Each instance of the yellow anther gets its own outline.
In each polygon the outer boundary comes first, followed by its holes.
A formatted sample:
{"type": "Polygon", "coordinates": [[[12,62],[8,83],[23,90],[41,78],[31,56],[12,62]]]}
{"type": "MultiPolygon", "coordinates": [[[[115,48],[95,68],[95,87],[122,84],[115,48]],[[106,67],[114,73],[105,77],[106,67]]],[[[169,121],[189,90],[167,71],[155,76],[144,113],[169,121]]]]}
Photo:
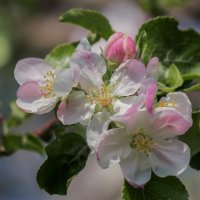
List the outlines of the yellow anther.
{"type": "Polygon", "coordinates": [[[55,75],[54,70],[49,70],[51,71],[48,71],[46,75],[44,77],[44,83],[40,86],[41,92],[42,90],[43,95],[45,98],[49,98],[54,96],[53,85],[55,79],[55,75]]]}
{"type": "Polygon", "coordinates": [[[88,95],[87,96],[88,99],[93,103],[99,104],[104,107],[106,107],[110,105],[111,105],[113,97],[112,96],[110,92],[110,90],[109,86],[107,86],[103,84],[104,85],[101,85],[100,89],[91,89],[88,95]]]}
{"type": "Polygon", "coordinates": [[[153,145],[152,140],[151,138],[145,135],[144,136],[143,130],[140,130],[138,133],[133,136],[131,142],[130,146],[135,149],[139,152],[143,152],[146,156],[149,156],[150,151],[151,153],[152,147],[153,145]]]}
{"type": "Polygon", "coordinates": [[[173,101],[167,102],[161,100],[158,104],[157,107],[175,107],[176,105],[177,104],[173,101]]]}

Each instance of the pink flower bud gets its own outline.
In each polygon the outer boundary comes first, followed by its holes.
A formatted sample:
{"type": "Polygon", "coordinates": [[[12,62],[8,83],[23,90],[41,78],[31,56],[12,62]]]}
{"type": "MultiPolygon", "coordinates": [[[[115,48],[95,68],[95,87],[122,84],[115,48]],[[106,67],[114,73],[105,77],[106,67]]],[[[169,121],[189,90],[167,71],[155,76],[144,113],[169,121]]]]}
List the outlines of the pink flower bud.
{"type": "Polygon", "coordinates": [[[136,54],[136,47],[135,43],[130,36],[126,36],[126,35],[120,32],[116,32],[110,37],[105,48],[104,53],[105,58],[112,62],[119,64],[120,64],[126,60],[129,59],[134,58],[136,54]]]}

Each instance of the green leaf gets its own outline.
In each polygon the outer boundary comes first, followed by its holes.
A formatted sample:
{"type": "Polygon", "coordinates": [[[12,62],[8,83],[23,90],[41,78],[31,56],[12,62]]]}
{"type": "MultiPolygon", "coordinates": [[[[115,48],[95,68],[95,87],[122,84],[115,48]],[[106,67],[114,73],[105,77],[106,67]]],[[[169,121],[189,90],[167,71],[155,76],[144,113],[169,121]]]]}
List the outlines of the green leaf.
{"type": "Polygon", "coordinates": [[[166,68],[170,67],[174,63],[180,71],[183,76],[184,80],[189,80],[200,77],[200,54],[197,52],[200,52],[200,35],[193,30],[185,30],[183,31],[178,29],[178,22],[174,18],[166,17],[158,17],[148,21],[141,27],[135,41],[139,39],[141,34],[145,31],[147,35],[147,39],[145,51],[145,55],[143,60],[146,65],[152,57],[157,56],[162,64],[166,68]]]}
{"type": "Polygon", "coordinates": [[[55,194],[66,195],[68,182],[70,182],[73,177],[83,169],[85,165],[90,151],[86,143],[83,138],[79,135],[74,133],[68,133],[63,135],[52,142],[47,146],[46,150],[48,158],[41,167],[38,172],[37,176],[37,180],[40,188],[46,190],[50,194],[55,194]]]}
{"type": "Polygon", "coordinates": [[[200,90],[200,83],[196,83],[198,84],[195,84],[188,88],[186,88],[182,91],[187,92],[192,91],[196,91],[200,90]]]}
{"type": "Polygon", "coordinates": [[[55,67],[62,67],[60,68],[68,67],[69,60],[71,56],[74,52],[76,47],[74,44],[61,44],[56,47],[46,56],[45,60],[51,65],[55,67]]]}
{"type": "Polygon", "coordinates": [[[7,134],[8,135],[4,135],[2,141],[3,139],[3,145],[4,147],[6,152],[11,153],[12,153],[18,150],[22,149],[32,151],[34,151],[42,155],[44,154],[44,149],[43,145],[39,139],[29,134],[25,135],[21,135],[7,134]]]}
{"type": "Polygon", "coordinates": [[[200,152],[196,154],[192,157],[192,158],[190,162],[190,165],[193,169],[200,170],[200,152]]]}
{"type": "Polygon", "coordinates": [[[182,78],[180,73],[176,66],[174,65],[172,65],[167,69],[162,66],[159,67],[159,79],[158,86],[160,90],[167,93],[172,92],[179,87],[182,86],[183,82],[183,78],[182,78]]]}
{"type": "Polygon", "coordinates": [[[190,147],[191,155],[192,156],[199,152],[200,152],[200,113],[198,112],[196,112],[192,114],[193,122],[193,124],[191,128],[183,135],[179,136],[179,139],[184,142],[190,147]]]}
{"type": "Polygon", "coordinates": [[[103,38],[107,40],[113,33],[114,32],[109,22],[106,17],[99,13],[93,10],[74,9],[70,9],[59,17],[59,20],[63,22],[66,22],[78,25],[83,27],[89,30],[94,33],[96,33],[103,38]]]}
{"type": "Polygon", "coordinates": [[[130,185],[127,181],[125,181],[122,192],[122,200],[188,200],[188,194],[184,186],[179,180],[179,179],[175,177],[171,177],[161,178],[154,175],[153,175],[151,179],[144,187],[145,188],[140,188],[136,189],[130,185]]]}

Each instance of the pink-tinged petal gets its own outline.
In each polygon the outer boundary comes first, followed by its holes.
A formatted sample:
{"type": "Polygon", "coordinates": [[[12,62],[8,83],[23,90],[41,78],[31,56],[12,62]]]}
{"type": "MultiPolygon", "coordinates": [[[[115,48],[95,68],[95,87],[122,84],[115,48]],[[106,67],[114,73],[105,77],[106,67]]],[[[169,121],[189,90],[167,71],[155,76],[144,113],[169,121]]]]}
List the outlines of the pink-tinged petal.
{"type": "Polygon", "coordinates": [[[30,82],[27,82],[20,86],[17,92],[17,98],[25,102],[30,103],[34,102],[34,101],[39,99],[42,98],[42,93],[40,88],[37,82],[33,81],[28,81],[30,82]]]}
{"type": "Polygon", "coordinates": [[[128,36],[124,38],[124,43],[123,47],[125,52],[125,55],[123,61],[125,62],[126,60],[135,58],[136,52],[136,45],[132,38],[128,36]]]}
{"type": "Polygon", "coordinates": [[[98,144],[97,146],[97,150],[96,154],[98,163],[99,163],[100,167],[104,169],[109,167],[116,163],[118,163],[129,155],[131,151],[130,143],[128,135],[126,134],[126,130],[121,128],[122,129],[118,128],[116,129],[112,129],[102,135],[101,139],[98,144]]]}
{"type": "Polygon", "coordinates": [[[157,84],[155,80],[149,78],[144,80],[138,93],[141,95],[145,95],[145,101],[144,103],[149,113],[152,113],[153,111],[153,107],[154,101],[157,91],[157,84]]]}
{"type": "Polygon", "coordinates": [[[128,96],[136,93],[137,91],[141,86],[141,84],[144,79],[146,75],[146,72],[144,64],[137,60],[133,59],[131,60],[129,60],[122,64],[117,69],[113,74],[110,81],[111,85],[113,85],[113,94],[117,96],[128,96]]]}
{"type": "Polygon", "coordinates": [[[69,125],[77,123],[87,124],[93,113],[94,113],[95,105],[88,102],[84,92],[80,91],[75,91],[70,94],[68,99],[66,103],[66,101],[62,101],[58,107],[57,114],[58,119],[65,125],[69,125]]]}
{"type": "Polygon", "coordinates": [[[137,151],[132,150],[128,157],[120,162],[120,166],[124,175],[125,179],[134,187],[139,188],[137,187],[142,187],[150,180],[151,176],[151,168],[149,159],[145,154],[136,152],[137,151]]]}
{"type": "Polygon", "coordinates": [[[15,79],[16,79],[19,84],[22,84],[28,81],[35,81],[41,83],[44,81],[44,77],[48,71],[52,69],[53,68],[48,65],[48,63],[47,65],[43,59],[35,58],[26,58],[21,60],[16,64],[16,66],[14,72],[15,79]]]}
{"type": "Polygon", "coordinates": [[[159,103],[158,102],[158,108],[157,106],[156,110],[175,110],[183,114],[187,119],[191,119],[192,109],[192,105],[188,97],[185,93],[179,92],[171,92],[173,93],[168,93],[166,97],[162,97],[159,103]],[[163,107],[159,107],[159,106],[163,104],[164,105],[163,107]],[[166,103],[166,107],[165,105],[166,103]]]}
{"type": "Polygon", "coordinates": [[[157,141],[149,157],[150,159],[152,168],[155,174],[160,177],[173,176],[177,176],[183,172],[188,166],[190,161],[190,151],[187,145],[184,143],[174,139],[170,139],[172,140],[161,140],[157,141]]]}
{"type": "Polygon", "coordinates": [[[83,89],[87,92],[94,87],[99,87],[103,84],[102,75],[106,72],[106,68],[105,63],[102,57],[95,53],[83,51],[77,51],[72,57],[70,61],[71,66],[79,68],[80,72],[80,84],[83,89]]]}
{"type": "Polygon", "coordinates": [[[156,111],[154,115],[154,121],[153,121],[151,130],[153,137],[162,139],[165,138],[171,138],[180,135],[184,134],[192,125],[192,120],[190,119],[186,119],[181,113],[171,110],[167,110],[163,111],[156,111]]]}
{"type": "Polygon", "coordinates": [[[97,112],[99,113],[94,114],[88,125],[86,133],[87,143],[90,148],[94,150],[96,149],[97,142],[99,141],[100,137],[103,133],[107,132],[110,121],[111,122],[110,118],[111,114],[108,112],[104,110],[101,112],[97,112]]]}
{"type": "Polygon", "coordinates": [[[76,49],[78,51],[86,51],[91,52],[91,47],[89,41],[88,42],[87,38],[82,38],[76,49]]]}
{"type": "Polygon", "coordinates": [[[19,107],[26,112],[30,113],[43,114],[49,112],[55,107],[57,101],[57,97],[47,98],[42,97],[42,93],[40,90],[38,83],[33,81],[32,81],[24,83],[20,86],[17,92],[17,100],[16,102],[18,106],[19,107]]]}
{"type": "Polygon", "coordinates": [[[56,74],[56,77],[54,83],[54,92],[57,96],[62,97],[64,97],[68,95],[71,91],[73,86],[77,85],[77,80],[79,76],[79,75],[78,71],[74,68],[72,68],[61,70],[56,74]]]}
{"type": "Polygon", "coordinates": [[[153,57],[149,62],[146,69],[147,71],[147,77],[150,78],[154,78],[152,79],[157,80],[158,76],[158,62],[159,62],[157,57],[153,57]]]}

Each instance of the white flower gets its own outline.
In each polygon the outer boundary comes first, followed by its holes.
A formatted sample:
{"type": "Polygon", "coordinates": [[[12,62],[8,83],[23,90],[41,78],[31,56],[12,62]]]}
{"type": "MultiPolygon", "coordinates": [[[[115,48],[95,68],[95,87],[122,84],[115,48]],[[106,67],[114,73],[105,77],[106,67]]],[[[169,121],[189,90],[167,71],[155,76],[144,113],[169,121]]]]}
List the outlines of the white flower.
{"type": "Polygon", "coordinates": [[[44,59],[34,58],[27,58],[19,61],[16,66],[14,72],[15,78],[20,85],[20,86],[17,92],[17,99],[16,103],[20,108],[29,113],[33,113],[40,114],[46,113],[52,110],[55,106],[58,101],[60,97],[66,97],[71,91],[73,86],[77,85],[79,75],[75,69],[58,70],[52,67],[45,63],[44,59]]]}
{"type": "Polygon", "coordinates": [[[147,91],[142,91],[141,94],[136,96],[136,92],[140,89],[147,80],[152,81],[151,77],[153,73],[157,67],[157,59],[155,58],[150,62],[149,66],[146,71],[144,64],[139,61],[134,59],[128,60],[117,68],[112,75],[108,84],[104,82],[102,77],[106,72],[106,66],[103,58],[95,53],[91,52],[91,48],[87,40],[83,39],[80,43],[78,47],[77,52],[72,56],[70,64],[74,68],[78,68],[80,72],[80,77],[79,82],[80,86],[83,91],[73,91],[68,100],[61,103],[58,109],[57,115],[64,125],[73,124],[79,122],[86,125],[93,114],[97,105],[100,110],[110,109],[114,111],[116,114],[123,113],[134,104],[144,104],[145,95],[147,91]]]}
{"type": "MultiPolygon", "coordinates": [[[[175,139],[176,136],[183,134],[191,127],[192,121],[185,118],[183,114],[174,110],[169,110],[155,111],[151,114],[146,109],[138,110],[137,106],[132,106],[125,114],[111,117],[111,119],[121,124],[122,128],[116,128],[108,130],[108,124],[110,121],[105,121],[105,114],[98,114],[98,118],[102,118],[96,121],[97,115],[96,113],[92,119],[87,131],[87,141],[90,147],[95,151],[99,165],[104,169],[116,163],[119,163],[125,177],[128,182],[134,186],[142,186],[151,179],[151,169],[157,176],[164,177],[171,175],[178,175],[184,171],[188,166],[190,159],[190,150],[186,144],[175,139]],[[93,126],[98,127],[95,131],[91,127],[93,126]],[[96,123],[99,121],[100,124],[96,123]]],[[[108,117],[107,120],[111,120],[108,117]]]]}

